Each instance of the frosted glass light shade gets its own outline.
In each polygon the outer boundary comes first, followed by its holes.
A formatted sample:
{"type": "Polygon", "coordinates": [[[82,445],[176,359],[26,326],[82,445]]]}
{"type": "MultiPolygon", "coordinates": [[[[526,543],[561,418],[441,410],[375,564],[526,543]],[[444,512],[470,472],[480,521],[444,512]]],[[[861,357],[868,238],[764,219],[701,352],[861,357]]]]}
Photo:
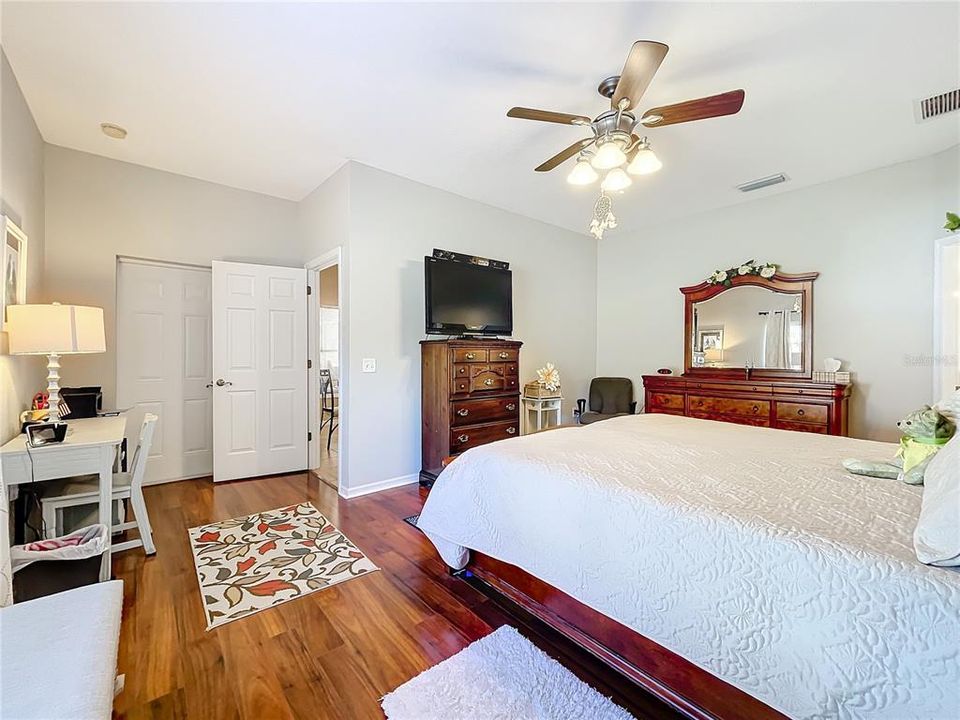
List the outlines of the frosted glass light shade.
{"type": "Polygon", "coordinates": [[[652,149],[641,147],[627,169],[630,174],[637,175],[643,175],[656,172],[662,168],[662,163],[652,149]]]}
{"type": "Polygon", "coordinates": [[[612,192],[623,190],[632,184],[632,179],[620,168],[618,167],[613,169],[607,174],[600,187],[605,191],[612,192]]]}
{"type": "Polygon", "coordinates": [[[591,165],[590,162],[584,159],[577,162],[573,169],[567,177],[568,183],[575,185],[590,185],[598,179],[598,175],[591,165]]]}
{"type": "Polygon", "coordinates": [[[626,156],[619,142],[609,140],[599,145],[591,161],[593,167],[600,170],[604,170],[614,168],[619,166],[626,162],[626,156]]]}
{"type": "Polygon", "coordinates": [[[7,331],[9,335],[9,354],[33,354],[38,355],[94,353],[105,352],[105,339],[102,308],[84,306],[62,305],[23,304],[8,306],[7,311],[7,331]]]}

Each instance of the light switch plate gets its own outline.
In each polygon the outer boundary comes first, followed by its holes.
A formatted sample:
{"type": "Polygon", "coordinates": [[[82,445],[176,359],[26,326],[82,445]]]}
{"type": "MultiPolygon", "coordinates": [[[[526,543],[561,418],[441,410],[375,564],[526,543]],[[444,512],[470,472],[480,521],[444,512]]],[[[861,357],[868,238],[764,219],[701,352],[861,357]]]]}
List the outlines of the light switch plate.
{"type": "Polygon", "coordinates": [[[361,362],[361,369],[363,373],[376,373],[376,360],[372,358],[364,358],[361,362]]]}

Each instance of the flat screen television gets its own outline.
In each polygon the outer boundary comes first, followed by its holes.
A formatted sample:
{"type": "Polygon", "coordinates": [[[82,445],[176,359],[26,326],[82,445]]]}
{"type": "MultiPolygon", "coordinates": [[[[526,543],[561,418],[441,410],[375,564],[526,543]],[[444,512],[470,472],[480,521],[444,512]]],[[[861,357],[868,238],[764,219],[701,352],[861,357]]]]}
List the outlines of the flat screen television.
{"type": "Polygon", "coordinates": [[[512,275],[511,270],[428,256],[425,259],[426,334],[511,336],[513,329],[512,302],[512,275]]]}

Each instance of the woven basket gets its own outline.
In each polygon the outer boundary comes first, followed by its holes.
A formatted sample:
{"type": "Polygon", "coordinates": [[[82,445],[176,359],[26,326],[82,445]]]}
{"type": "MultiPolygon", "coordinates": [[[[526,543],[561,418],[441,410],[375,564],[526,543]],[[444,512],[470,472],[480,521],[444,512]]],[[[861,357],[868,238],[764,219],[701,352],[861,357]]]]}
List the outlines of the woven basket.
{"type": "Polygon", "coordinates": [[[524,397],[541,399],[561,397],[561,389],[550,390],[536,382],[529,382],[524,387],[524,397]]]}

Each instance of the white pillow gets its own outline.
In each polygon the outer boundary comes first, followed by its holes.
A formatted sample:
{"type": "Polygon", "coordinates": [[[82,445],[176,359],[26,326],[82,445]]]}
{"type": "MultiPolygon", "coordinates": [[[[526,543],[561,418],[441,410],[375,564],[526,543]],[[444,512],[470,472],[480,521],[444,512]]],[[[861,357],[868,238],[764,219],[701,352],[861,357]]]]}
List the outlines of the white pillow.
{"type": "Polygon", "coordinates": [[[940,413],[954,421],[955,424],[960,424],[960,389],[943,398],[934,406],[940,413]]]}
{"type": "Polygon", "coordinates": [[[932,458],[924,473],[924,487],[920,515],[914,534],[914,544],[918,559],[925,564],[943,566],[960,566],[960,434],[958,434],[932,458]]]}

